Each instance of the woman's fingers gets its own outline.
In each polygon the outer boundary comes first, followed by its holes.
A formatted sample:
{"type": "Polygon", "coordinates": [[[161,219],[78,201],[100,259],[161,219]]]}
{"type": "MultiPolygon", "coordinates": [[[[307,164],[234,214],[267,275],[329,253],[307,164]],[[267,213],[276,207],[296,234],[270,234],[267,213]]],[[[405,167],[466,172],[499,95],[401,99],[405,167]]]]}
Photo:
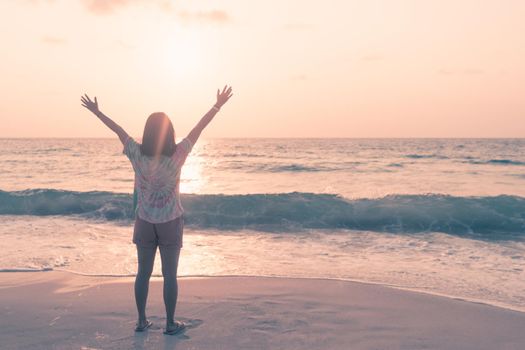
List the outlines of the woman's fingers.
{"type": "MultiPolygon", "coordinates": [[[[96,105],[97,103],[90,100],[89,96],[86,94],[83,95],[85,96],[81,96],[81,105],[91,111],[96,105]]],[[[96,102],[96,98],[95,96],[95,100],[96,102]]]]}
{"type": "Polygon", "coordinates": [[[88,108],[89,109],[98,108],[98,101],[95,95],[94,100],[93,102],[87,94],[83,94],[85,95],[81,96],[81,101],[84,107],[88,108]]]}
{"type": "Polygon", "coordinates": [[[96,95],[93,102],[87,94],[85,94],[80,98],[81,102],[81,105],[95,114],[98,109],[98,101],[96,95]]]}
{"type": "Polygon", "coordinates": [[[230,86],[225,85],[222,91],[222,92],[219,93],[219,89],[217,92],[217,96],[222,95],[229,95],[232,90],[232,87],[230,86]]]}
{"type": "Polygon", "coordinates": [[[228,99],[231,97],[232,93],[232,87],[230,86],[226,92],[225,94],[228,99]]]}
{"type": "Polygon", "coordinates": [[[233,95],[231,86],[225,85],[222,90],[221,92],[219,88],[217,91],[217,99],[220,103],[221,101],[221,105],[228,101],[231,96],[233,95]]]}

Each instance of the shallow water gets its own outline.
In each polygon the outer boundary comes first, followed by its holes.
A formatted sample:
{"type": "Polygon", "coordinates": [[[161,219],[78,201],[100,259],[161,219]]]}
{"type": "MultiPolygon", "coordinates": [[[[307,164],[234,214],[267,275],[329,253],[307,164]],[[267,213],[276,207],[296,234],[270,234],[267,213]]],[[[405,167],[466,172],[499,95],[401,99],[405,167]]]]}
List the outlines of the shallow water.
{"type": "MultiPolygon", "coordinates": [[[[525,155],[525,140],[444,140],[402,139],[388,140],[351,139],[203,139],[193,150],[182,173],[181,187],[187,222],[180,271],[181,275],[251,275],[338,278],[369,281],[492,303],[525,311],[525,155]]],[[[136,257],[131,239],[133,172],[117,140],[95,139],[2,139],[0,143],[3,151],[0,155],[0,210],[2,249],[0,267],[3,271],[61,269],[95,275],[129,275],[135,272],[136,257]]],[[[159,273],[161,264],[157,262],[154,273],[159,273]]]]}

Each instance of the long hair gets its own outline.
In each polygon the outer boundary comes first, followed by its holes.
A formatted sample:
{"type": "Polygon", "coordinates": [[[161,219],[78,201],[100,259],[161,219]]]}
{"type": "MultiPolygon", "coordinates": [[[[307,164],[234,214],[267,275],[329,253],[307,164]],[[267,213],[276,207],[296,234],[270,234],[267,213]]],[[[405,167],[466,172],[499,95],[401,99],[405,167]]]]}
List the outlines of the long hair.
{"type": "Polygon", "coordinates": [[[151,156],[157,156],[162,155],[170,157],[174,154],[176,148],[175,139],[175,134],[172,122],[170,120],[166,114],[162,112],[157,112],[150,115],[147,120],[144,130],[141,147],[140,147],[142,155],[151,156]]]}

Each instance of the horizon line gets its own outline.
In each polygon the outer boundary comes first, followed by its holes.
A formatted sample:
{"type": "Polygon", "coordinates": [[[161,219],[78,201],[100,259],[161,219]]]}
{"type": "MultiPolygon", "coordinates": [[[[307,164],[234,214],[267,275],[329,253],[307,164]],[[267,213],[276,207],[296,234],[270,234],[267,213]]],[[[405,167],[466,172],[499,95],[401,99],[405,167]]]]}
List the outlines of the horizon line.
{"type": "MultiPolygon", "coordinates": [[[[510,139],[508,140],[517,139],[525,139],[525,136],[478,136],[474,137],[470,136],[396,136],[388,137],[366,136],[362,137],[342,136],[331,137],[313,136],[286,137],[280,136],[227,136],[225,137],[200,137],[204,140],[211,139],[209,140],[218,139],[510,139]]],[[[22,136],[0,136],[0,139],[4,140],[11,139],[117,139],[119,138],[115,136],[113,137],[85,136],[80,137],[60,136],[57,137],[53,136],[36,136],[32,137],[22,136]]],[[[136,137],[129,135],[134,138],[141,139],[141,137],[136,137]]]]}

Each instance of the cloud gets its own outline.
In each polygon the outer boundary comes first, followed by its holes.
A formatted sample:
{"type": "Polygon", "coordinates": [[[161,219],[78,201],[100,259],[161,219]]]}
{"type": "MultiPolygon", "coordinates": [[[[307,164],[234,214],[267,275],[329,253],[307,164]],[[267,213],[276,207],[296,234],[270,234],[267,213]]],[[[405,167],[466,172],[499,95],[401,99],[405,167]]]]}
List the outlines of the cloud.
{"type": "MultiPolygon", "coordinates": [[[[161,11],[171,15],[175,15],[177,19],[186,22],[200,22],[217,23],[221,24],[233,21],[227,12],[215,9],[211,10],[190,11],[177,9],[173,4],[175,0],[79,0],[88,11],[96,15],[110,15],[115,13],[124,8],[135,5],[151,6],[152,5],[156,7],[161,11]]],[[[41,2],[50,3],[55,2],[55,0],[25,0],[31,3],[36,4],[41,2]]]]}
{"type": "Polygon", "coordinates": [[[288,23],[283,26],[283,29],[289,31],[301,31],[314,29],[312,24],[304,23],[288,23]]]}
{"type": "Polygon", "coordinates": [[[128,43],[122,40],[116,40],[114,41],[115,47],[123,49],[133,49],[137,46],[128,43]]]}
{"type": "Polygon", "coordinates": [[[164,11],[170,11],[172,8],[171,0],[81,0],[85,7],[91,12],[98,15],[106,15],[114,13],[118,10],[127,6],[141,4],[145,5],[149,5],[153,4],[157,6],[164,11]]]}
{"type": "Polygon", "coordinates": [[[469,68],[464,70],[463,69],[463,74],[468,75],[480,75],[485,73],[484,71],[480,69],[469,68]]]}
{"type": "Polygon", "coordinates": [[[145,2],[142,0],[82,0],[85,7],[91,12],[95,14],[102,15],[114,13],[117,9],[133,4],[140,2],[145,2]]]}
{"type": "Polygon", "coordinates": [[[56,1],[54,0],[25,0],[26,3],[34,4],[36,4],[34,5],[39,4],[43,2],[50,4],[50,3],[54,3],[56,1]]]}
{"type": "Polygon", "coordinates": [[[231,21],[231,17],[225,11],[217,10],[211,10],[209,11],[196,11],[192,12],[186,11],[179,11],[177,14],[178,18],[184,21],[211,22],[216,23],[226,23],[231,21]]]}
{"type": "Polygon", "coordinates": [[[451,70],[445,69],[440,69],[436,72],[440,75],[451,75],[455,74],[455,72],[451,70]]]}
{"type": "Polygon", "coordinates": [[[40,40],[45,43],[51,45],[64,45],[67,43],[66,39],[58,37],[49,36],[45,36],[40,40]]]}
{"type": "Polygon", "coordinates": [[[364,61],[368,62],[384,60],[386,58],[382,55],[378,54],[369,54],[361,57],[361,60],[364,61]]]}
{"type": "Polygon", "coordinates": [[[298,81],[303,81],[308,79],[308,76],[305,74],[296,74],[291,76],[291,80],[298,81]]]}
{"type": "Polygon", "coordinates": [[[481,70],[482,69],[470,68],[466,68],[468,69],[458,70],[444,69],[440,69],[436,72],[440,75],[448,76],[455,75],[463,75],[467,76],[480,75],[485,74],[485,71],[481,70]]]}

